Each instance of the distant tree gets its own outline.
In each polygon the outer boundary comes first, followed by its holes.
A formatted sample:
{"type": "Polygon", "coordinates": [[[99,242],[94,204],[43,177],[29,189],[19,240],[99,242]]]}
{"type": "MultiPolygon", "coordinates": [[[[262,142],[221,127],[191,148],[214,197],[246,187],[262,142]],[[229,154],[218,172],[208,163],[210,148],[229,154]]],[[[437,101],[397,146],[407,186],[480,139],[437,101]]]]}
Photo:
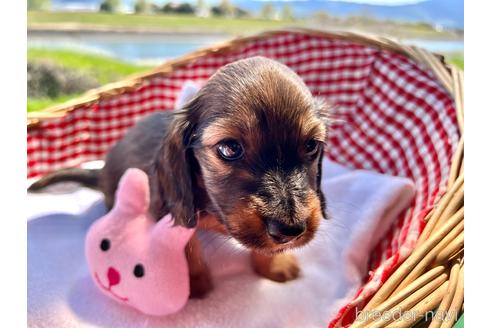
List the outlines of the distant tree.
{"type": "Polygon", "coordinates": [[[28,4],[28,10],[46,10],[50,8],[51,6],[51,0],[28,0],[27,6],[28,4]]]}
{"type": "Polygon", "coordinates": [[[196,9],[191,4],[187,3],[177,3],[169,2],[163,7],[162,11],[165,13],[186,14],[194,14],[196,9]]]}
{"type": "Polygon", "coordinates": [[[162,8],[157,4],[153,3],[150,3],[150,12],[155,13],[156,13],[160,12],[162,8]]]}
{"type": "Polygon", "coordinates": [[[180,14],[194,14],[196,10],[194,6],[188,3],[183,3],[179,5],[176,12],[180,14]]]}
{"type": "Polygon", "coordinates": [[[215,6],[211,6],[211,13],[215,16],[220,16],[232,18],[235,17],[249,17],[251,16],[250,12],[247,11],[241,8],[235,6],[228,0],[222,0],[220,4],[215,6]]]}
{"type": "Polygon", "coordinates": [[[150,3],[145,0],[137,0],[135,3],[134,8],[134,12],[137,13],[148,13],[152,11],[152,8],[150,3]]]}
{"type": "Polygon", "coordinates": [[[329,14],[325,11],[319,11],[314,14],[314,18],[317,22],[322,23],[327,23],[329,22],[331,18],[329,14]]]}
{"type": "Polygon", "coordinates": [[[236,12],[234,5],[228,0],[222,0],[220,4],[220,7],[223,13],[223,16],[230,17],[234,17],[235,15],[235,10],[236,12]]]}
{"type": "Polygon", "coordinates": [[[105,0],[101,3],[100,7],[100,11],[103,12],[111,12],[109,13],[115,12],[119,9],[120,3],[120,1],[118,0],[105,0]]]}
{"type": "Polygon", "coordinates": [[[237,7],[236,6],[235,15],[236,17],[240,18],[249,17],[251,16],[250,12],[247,11],[241,8],[237,7]]]}
{"type": "Polygon", "coordinates": [[[260,13],[260,17],[264,19],[270,20],[275,18],[275,10],[274,6],[270,3],[266,3],[262,8],[260,13]]]}
{"type": "Polygon", "coordinates": [[[294,14],[292,9],[290,5],[289,4],[285,4],[282,9],[281,15],[281,19],[283,20],[290,21],[294,20],[294,14]]]}
{"type": "Polygon", "coordinates": [[[177,3],[171,2],[167,2],[162,8],[162,12],[167,13],[175,13],[177,7],[177,3]]]}
{"type": "Polygon", "coordinates": [[[212,6],[211,8],[211,12],[213,16],[224,16],[223,10],[222,10],[220,6],[212,6]]]}

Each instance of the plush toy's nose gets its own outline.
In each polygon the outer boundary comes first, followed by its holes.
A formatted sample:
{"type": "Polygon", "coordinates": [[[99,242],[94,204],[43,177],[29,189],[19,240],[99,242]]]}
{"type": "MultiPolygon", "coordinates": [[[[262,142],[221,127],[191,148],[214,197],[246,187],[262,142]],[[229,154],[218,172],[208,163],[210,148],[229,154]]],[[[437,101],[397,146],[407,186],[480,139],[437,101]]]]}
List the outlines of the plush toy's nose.
{"type": "Polygon", "coordinates": [[[109,283],[109,287],[116,285],[120,282],[120,275],[118,271],[112,267],[109,267],[107,274],[108,279],[109,283]]]}

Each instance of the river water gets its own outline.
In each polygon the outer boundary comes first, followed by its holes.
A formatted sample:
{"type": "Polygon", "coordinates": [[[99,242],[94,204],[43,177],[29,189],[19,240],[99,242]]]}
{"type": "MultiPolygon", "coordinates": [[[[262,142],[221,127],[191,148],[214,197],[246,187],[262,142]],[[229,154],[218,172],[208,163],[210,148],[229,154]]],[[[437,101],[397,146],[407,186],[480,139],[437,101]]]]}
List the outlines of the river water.
{"type": "MultiPolygon", "coordinates": [[[[137,64],[156,65],[161,63],[167,59],[175,58],[194,50],[228,40],[231,36],[220,34],[201,35],[191,34],[145,34],[105,33],[28,33],[28,47],[37,47],[55,49],[70,49],[106,55],[137,64]]],[[[437,53],[463,52],[464,45],[462,40],[436,40],[408,39],[401,42],[416,45],[437,53]]]]}

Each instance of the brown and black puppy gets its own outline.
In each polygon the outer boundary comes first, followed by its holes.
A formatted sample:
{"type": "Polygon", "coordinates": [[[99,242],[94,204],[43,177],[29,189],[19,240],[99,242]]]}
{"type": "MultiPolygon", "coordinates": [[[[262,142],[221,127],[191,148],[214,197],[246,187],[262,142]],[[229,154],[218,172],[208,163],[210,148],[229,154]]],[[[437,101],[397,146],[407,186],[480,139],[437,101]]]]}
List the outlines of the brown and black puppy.
{"type": "MultiPolygon", "coordinates": [[[[157,219],[170,212],[178,224],[216,230],[231,236],[252,251],[252,263],[256,273],[273,280],[282,282],[297,278],[299,274],[298,264],[294,257],[284,251],[305,245],[314,237],[324,213],[324,198],[320,189],[321,167],[328,115],[326,106],[316,101],[300,78],[286,66],[267,58],[256,57],[238,61],[225,66],[212,76],[194,98],[181,109],[171,112],[152,114],[139,121],[107,154],[105,166],[100,172],[71,169],[60,171],[45,177],[31,187],[34,191],[57,181],[78,180],[99,188],[104,192],[107,206],[111,208],[119,179],[128,167],[139,167],[150,175],[152,213],[157,219]]],[[[209,272],[202,258],[198,238],[193,238],[187,249],[189,261],[192,296],[202,296],[212,288],[209,272]]]]}

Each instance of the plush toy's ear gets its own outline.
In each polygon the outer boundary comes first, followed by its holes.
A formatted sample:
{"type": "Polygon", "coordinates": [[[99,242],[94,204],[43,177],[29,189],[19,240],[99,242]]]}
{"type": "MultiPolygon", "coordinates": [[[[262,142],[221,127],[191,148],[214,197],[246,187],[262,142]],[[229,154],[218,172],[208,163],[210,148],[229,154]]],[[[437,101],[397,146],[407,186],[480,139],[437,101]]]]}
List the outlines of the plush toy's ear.
{"type": "Polygon", "coordinates": [[[171,217],[170,213],[157,222],[152,233],[152,237],[157,241],[165,243],[177,249],[184,248],[192,236],[196,229],[194,228],[186,228],[179,225],[175,225],[172,216],[171,217]]]}
{"type": "Polygon", "coordinates": [[[138,215],[148,211],[150,199],[149,182],[147,174],[141,170],[136,168],[130,168],[123,175],[119,183],[117,192],[115,208],[118,210],[122,210],[133,215],[138,215]]]}
{"type": "Polygon", "coordinates": [[[187,81],[186,81],[181,90],[180,93],[176,99],[174,108],[179,109],[184,107],[186,103],[187,103],[193,99],[197,94],[200,89],[201,86],[197,83],[193,81],[189,80],[187,81]]]}

